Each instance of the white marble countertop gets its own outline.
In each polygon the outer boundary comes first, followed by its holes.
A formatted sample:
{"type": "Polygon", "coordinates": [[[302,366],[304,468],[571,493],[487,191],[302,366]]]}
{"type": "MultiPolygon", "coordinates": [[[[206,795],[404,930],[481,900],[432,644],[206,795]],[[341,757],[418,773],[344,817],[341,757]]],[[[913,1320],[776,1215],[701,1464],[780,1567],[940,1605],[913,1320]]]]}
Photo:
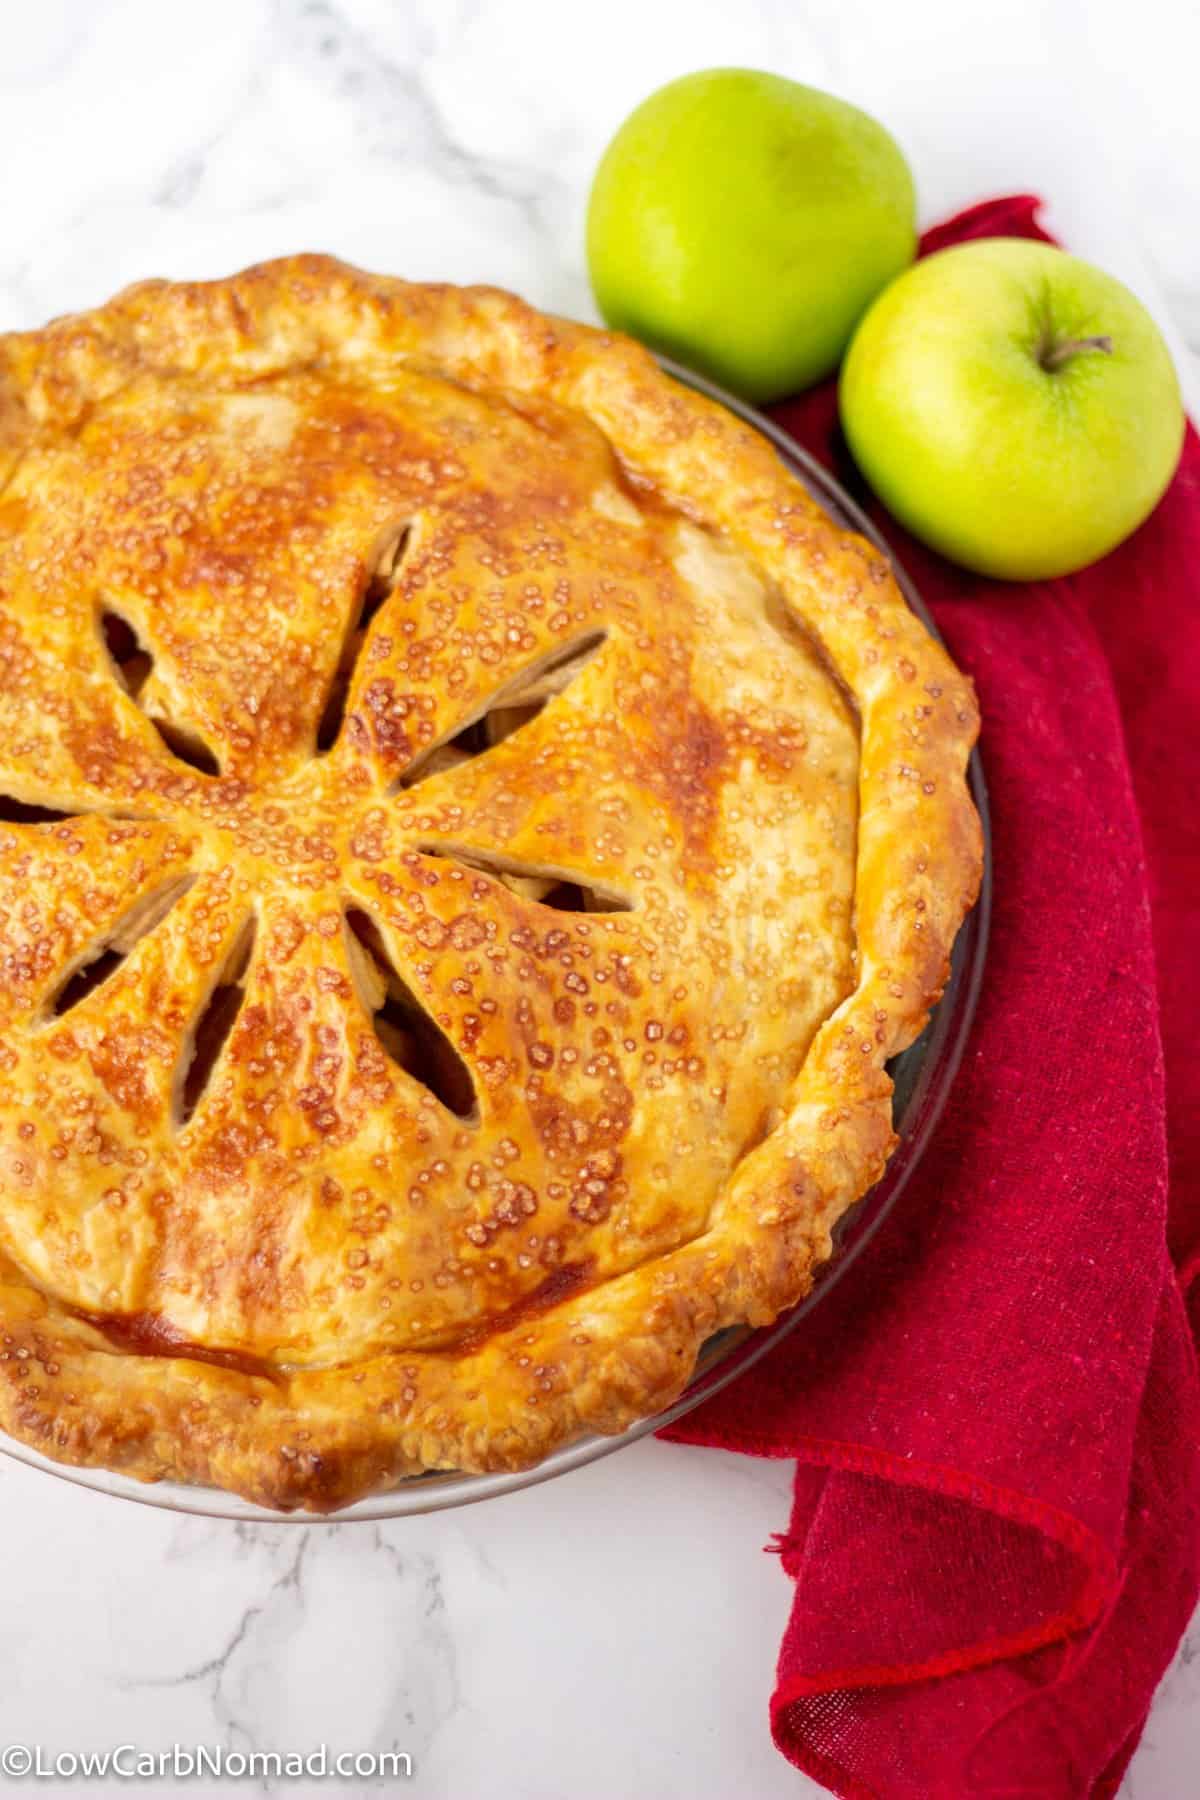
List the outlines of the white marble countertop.
{"type": "MultiPolygon", "coordinates": [[[[213,275],[282,251],[319,248],[408,275],[501,282],[556,310],[591,316],[579,236],[588,176],[608,134],[644,92],[686,69],[728,62],[762,66],[839,91],[882,116],[911,154],[927,220],[985,194],[1031,188],[1047,196],[1053,226],[1139,289],[1172,335],[1195,411],[1200,398],[1200,111],[1194,97],[1200,33],[1176,4],[1003,0],[986,11],[935,0],[885,7],[863,0],[612,0],[585,9],[562,0],[210,0],[184,7],[159,0],[7,0],[0,79],[6,146],[0,250],[0,328],[36,324],[148,274],[213,275]]],[[[52,1750],[219,1742],[237,1748],[407,1750],[427,1800],[649,1800],[817,1793],[771,1748],[765,1712],[790,1589],[764,1544],[787,1521],[790,1467],[649,1442],[551,1484],[479,1508],[388,1525],[256,1527],[183,1518],[99,1497],[0,1458],[1,1742],[41,1743],[52,1750]]],[[[1195,1793],[1200,1740],[1200,1632],[1166,1678],[1123,1793],[1139,1800],[1182,1800],[1195,1793]]],[[[349,1781],[323,1791],[377,1792],[349,1781]]],[[[188,1792],[234,1791],[198,1780],[188,1792]]]]}

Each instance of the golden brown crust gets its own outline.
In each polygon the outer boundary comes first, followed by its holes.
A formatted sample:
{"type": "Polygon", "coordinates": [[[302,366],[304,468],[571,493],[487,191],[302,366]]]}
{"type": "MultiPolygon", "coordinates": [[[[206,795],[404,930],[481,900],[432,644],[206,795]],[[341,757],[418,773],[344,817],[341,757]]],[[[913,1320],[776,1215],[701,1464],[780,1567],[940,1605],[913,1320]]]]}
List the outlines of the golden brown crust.
{"type": "Polygon", "coordinates": [[[209,284],[143,284],[101,310],[0,342],[0,799],[0,1240],[0,1424],[55,1458],[229,1488],[271,1506],[328,1510],[425,1468],[519,1468],[583,1431],[616,1431],[677,1395],[712,1330],[768,1322],[806,1292],[838,1215],[880,1175],[892,1143],[887,1060],[914,1040],[945,981],[953,938],[979,886],[981,836],[964,777],[978,722],[971,686],[908,610],[879,554],[832,524],[754,432],[667,378],[634,343],[544,316],[495,290],[412,285],[302,256],[209,284]],[[237,1013],[206,1086],[185,1083],[192,1035],[219,985],[237,1013]],[[108,979],[61,1013],[66,982],[104,944],[123,958],[108,979]],[[487,710],[498,742],[471,761],[438,748],[487,710]],[[371,1025],[387,979],[409,996],[397,1038],[371,1025]],[[379,561],[396,564],[363,637],[354,624],[379,561]],[[555,881],[593,891],[599,911],[554,911],[555,881]],[[419,1061],[414,1006],[435,1019],[419,1061]]]}

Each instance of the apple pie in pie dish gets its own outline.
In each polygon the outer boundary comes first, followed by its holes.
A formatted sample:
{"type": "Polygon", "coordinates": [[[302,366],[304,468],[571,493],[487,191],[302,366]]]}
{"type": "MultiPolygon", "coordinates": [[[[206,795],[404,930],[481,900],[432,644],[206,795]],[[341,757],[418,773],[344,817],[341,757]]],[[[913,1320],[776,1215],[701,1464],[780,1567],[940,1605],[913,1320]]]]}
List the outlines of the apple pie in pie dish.
{"type": "Polygon", "coordinates": [[[295,257],[211,284],[141,284],[100,309],[0,343],[0,1429],[59,1461],[224,1488],[271,1507],[327,1511],[424,1471],[519,1469],[583,1432],[617,1433],[679,1394],[705,1338],[725,1325],[768,1323],[807,1292],[840,1215],[879,1177],[893,1143],[887,1062],[921,1032],[981,873],[980,831],[964,778],[978,718],[970,685],[908,609],[878,551],[833,524],[755,431],[668,377],[631,341],[542,315],[506,293],[378,279],[322,257],[295,257]]]}

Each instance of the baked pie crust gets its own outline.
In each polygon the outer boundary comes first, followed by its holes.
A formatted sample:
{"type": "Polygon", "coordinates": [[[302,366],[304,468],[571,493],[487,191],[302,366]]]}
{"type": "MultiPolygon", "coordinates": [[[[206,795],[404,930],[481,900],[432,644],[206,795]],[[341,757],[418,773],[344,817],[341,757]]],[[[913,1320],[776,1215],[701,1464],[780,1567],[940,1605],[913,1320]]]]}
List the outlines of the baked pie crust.
{"type": "Polygon", "coordinates": [[[521,1468],[582,1431],[615,1432],[678,1395],[708,1334],[739,1321],[763,1326],[805,1293],[841,1212],[879,1177],[893,1142],[887,1062],[921,1031],[981,874],[980,828],[964,782],[978,717],[970,685],[910,612],[878,552],[831,522],[753,430],[670,379],[631,341],[541,315],[506,293],[378,279],[322,257],[295,257],[208,284],[142,284],[100,309],[0,343],[0,1426],[57,1460],[227,1488],[272,1507],[329,1510],[423,1470],[521,1468]]]}

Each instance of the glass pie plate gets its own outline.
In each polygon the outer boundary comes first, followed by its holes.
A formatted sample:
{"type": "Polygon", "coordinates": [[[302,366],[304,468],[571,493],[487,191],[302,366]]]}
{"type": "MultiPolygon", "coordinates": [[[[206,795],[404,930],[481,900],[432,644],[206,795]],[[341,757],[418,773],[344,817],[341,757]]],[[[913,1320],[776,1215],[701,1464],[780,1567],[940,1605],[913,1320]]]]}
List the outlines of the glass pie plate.
{"type": "MultiPolygon", "coordinates": [[[[672,1405],[613,1436],[588,1436],[557,1450],[532,1469],[484,1474],[441,1471],[407,1479],[392,1490],[366,1498],[330,1516],[275,1511],[216,1490],[166,1482],[142,1483],[120,1473],[62,1465],[0,1434],[0,1451],[32,1468],[107,1495],[182,1513],[254,1522],[312,1524],[385,1519],[446,1509],[497,1497],[555,1478],[626,1446],[672,1422],[733,1382],[806,1320],[850,1268],[902,1196],[932,1136],[951,1089],[968,1037],[983,976],[991,903],[991,847],[986,789],[977,750],[968,768],[971,791],[983,823],[985,856],[981,897],[957,937],[947,987],[922,1036],[889,1066],[894,1083],[893,1118],[899,1141],[882,1179],[843,1216],[834,1232],[834,1252],[803,1301],[768,1329],[737,1327],[718,1332],[703,1345],[689,1385],[672,1405]]],[[[877,530],[832,475],[775,424],[692,371],[662,359],[669,374],[720,403],[760,432],[835,521],[865,535],[888,559],[909,604],[935,636],[937,631],[917,592],[877,530]]]]}

